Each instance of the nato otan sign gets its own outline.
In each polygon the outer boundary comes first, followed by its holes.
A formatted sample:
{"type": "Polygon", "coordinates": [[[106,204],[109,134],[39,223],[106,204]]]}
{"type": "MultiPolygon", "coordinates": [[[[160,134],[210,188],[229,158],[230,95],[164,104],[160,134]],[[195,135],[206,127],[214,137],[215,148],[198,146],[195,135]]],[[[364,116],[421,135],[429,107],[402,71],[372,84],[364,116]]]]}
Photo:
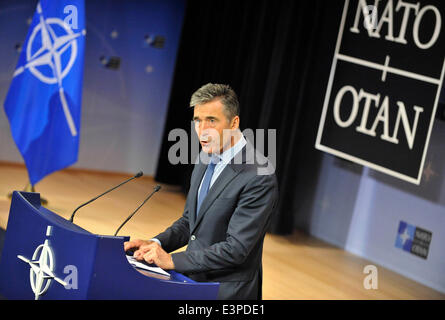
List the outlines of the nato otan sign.
{"type": "Polygon", "coordinates": [[[316,141],[316,148],[340,157],[416,184],[420,182],[444,75],[444,52],[445,44],[443,25],[445,2],[423,0],[413,1],[391,0],[346,0],[344,6],[333,60],[316,141]]]}

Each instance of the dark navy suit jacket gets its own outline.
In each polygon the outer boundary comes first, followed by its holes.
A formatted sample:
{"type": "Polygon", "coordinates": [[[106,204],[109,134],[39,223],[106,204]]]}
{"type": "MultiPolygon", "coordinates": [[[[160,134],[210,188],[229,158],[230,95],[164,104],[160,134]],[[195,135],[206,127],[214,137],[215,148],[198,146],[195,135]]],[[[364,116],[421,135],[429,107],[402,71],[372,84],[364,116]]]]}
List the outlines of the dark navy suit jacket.
{"type": "Polygon", "coordinates": [[[196,215],[197,195],[199,186],[206,170],[207,164],[200,162],[195,165],[191,178],[191,183],[182,217],[175,222],[162,233],[154,237],[161,241],[163,249],[170,253],[188,244],[186,251],[173,253],[172,257],[176,271],[186,274],[193,280],[207,282],[220,282],[218,299],[261,299],[262,285],[262,253],[264,237],[269,224],[278,199],[278,190],[276,177],[272,166],[265,157],[255,151],[249,142],[244,147],[224,169],[212,185],[200,208],[197,219],[196,215]]]}

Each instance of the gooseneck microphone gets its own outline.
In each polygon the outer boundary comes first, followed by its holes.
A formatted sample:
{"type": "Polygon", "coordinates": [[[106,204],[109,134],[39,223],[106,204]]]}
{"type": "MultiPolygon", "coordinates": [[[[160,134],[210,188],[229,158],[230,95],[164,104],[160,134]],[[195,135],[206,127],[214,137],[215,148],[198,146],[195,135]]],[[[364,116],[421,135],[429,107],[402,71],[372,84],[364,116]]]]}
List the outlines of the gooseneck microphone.
{"type": "Polygon", "coordinates": [[[70,222],[73,222],[74,217],[77,211],[84,206],[92,202],[106,194],[110,192],[132,180],[139,177],[143,176],[143,172],[141,171],[140,170],[137,174],[123,182],[116,186],[112,188],[101,194],[77,207],[73,212],[70,218],[70,222]]]}
{"type": "Polygon", "coordinates": [[[114,236],[118,236],[117,235],[120,230],[134,215],[153,195],[154,193],[158,192],[161,188],[161,186],[160,185],[156,185],[151,193],[142,203],[131,215],[127,217],[127,218],[119,227],[116,231],[114,235],[114,236]]]}

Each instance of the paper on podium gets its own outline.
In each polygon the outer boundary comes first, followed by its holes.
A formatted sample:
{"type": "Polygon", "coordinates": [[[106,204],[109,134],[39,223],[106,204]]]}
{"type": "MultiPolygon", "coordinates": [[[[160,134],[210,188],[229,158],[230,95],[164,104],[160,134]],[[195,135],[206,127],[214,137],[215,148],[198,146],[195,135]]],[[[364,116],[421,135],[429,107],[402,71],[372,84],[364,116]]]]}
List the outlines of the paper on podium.
{"type": "Polygon", "coordinates": [[[134,258],[133,256],[130,256],[126,255],[127,259],[130,264],[135,267],[141,269],[156,273],[169,277],[170,277],[170,274],[161,268],[157,267],[153,267],[144,262],[139,261],[134,258]]]}

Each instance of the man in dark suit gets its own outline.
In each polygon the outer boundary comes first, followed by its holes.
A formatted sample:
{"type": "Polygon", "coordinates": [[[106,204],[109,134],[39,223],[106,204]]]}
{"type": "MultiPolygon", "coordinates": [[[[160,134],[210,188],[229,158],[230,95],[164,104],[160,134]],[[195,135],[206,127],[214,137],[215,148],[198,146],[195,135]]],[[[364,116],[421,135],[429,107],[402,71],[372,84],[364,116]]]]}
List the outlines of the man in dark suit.
{"type": "Polygon", "coordinates": [[[194,168],[183,215],[162,233],[150,240],[132,240],[124,244],[124,250],[133,249],[135,258],[153,263],[164,269],[173,270],[188,275],[192,280],[210,282],[220,282],[218,299],[262,299],[262,252],[264,238],[278,199],[278,190],[274,169],[265,157],[258,153],[244,137],[239,128],[239,104],[235,93],[228,85],[208,84],[199,89],[192,95],[190,106],[194,108],[194,124],[202,149],[198,162],[194,168]],[[186,245],[186,251],[168,254],[186,245]]]}

